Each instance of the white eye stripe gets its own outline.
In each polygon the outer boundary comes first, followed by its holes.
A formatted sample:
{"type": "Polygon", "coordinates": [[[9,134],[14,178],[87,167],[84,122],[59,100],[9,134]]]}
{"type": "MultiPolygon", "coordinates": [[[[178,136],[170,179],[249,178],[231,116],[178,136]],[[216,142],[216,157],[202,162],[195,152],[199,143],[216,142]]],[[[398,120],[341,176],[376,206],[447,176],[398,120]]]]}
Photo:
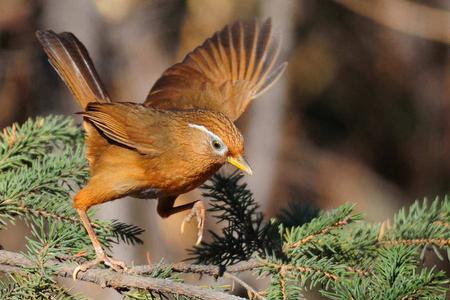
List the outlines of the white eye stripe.
{"type": "Polygon", "coordinates": [[[222,145],[223,146],[221,150],[218,153],[222,155],[223,155],[228,151],[227,147],[220,137],[215,134],[202,125],[193,124],[189,123],[188,125],[189,127],[197,129],[205,133],[209,136],[210,136],[211,140],[215,140],[219,141],[222,145]]]}
{"type": "Polygon", "coordinates": [[[223,145],[223,143],[222,139],[212,132],[202,125],[193,124],[189,123],[188,126],[192,128],[195,128],[204,132],[213,138],[219,140],[223,145]]]}

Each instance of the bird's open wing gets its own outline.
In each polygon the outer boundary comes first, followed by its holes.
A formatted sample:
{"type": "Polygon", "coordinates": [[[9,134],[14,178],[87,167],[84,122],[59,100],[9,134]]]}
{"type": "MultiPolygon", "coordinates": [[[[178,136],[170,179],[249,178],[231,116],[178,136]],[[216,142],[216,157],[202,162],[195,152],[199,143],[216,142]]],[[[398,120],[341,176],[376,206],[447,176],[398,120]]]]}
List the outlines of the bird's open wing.
{"type": "Polygon", "coordinates": [[[145,106],[163,109],[188,109],[197,108],[218,111],[224,113],[232,120],[236,120],[244,112],[250,101],[266,91],[280,76],[286,67],[286,63],[276,64],[277,57],[279,52],[279,43],[272,35],[271,19],[269,19],[262,24],[255,20],[251,22],[238,22],[221,30],[208,39],[200,46],[186,56],[183,62],[174,65],[165,71],[152,88],[144,104],[145,106]]]}
{"type": "Polygon", "coordinates": [[[135,149],[141,153],[156,156],[163,152],[169,145],[170,141],[163,136],[169,128],[164,128],[167,123],[167,116],[163,116],[169,112],[164,112],[145,107],[135,103],[129,103],[117,102],[115,103],[89,103],[86,108],[81,114],[107,137],[117,143],[135,149]]]}

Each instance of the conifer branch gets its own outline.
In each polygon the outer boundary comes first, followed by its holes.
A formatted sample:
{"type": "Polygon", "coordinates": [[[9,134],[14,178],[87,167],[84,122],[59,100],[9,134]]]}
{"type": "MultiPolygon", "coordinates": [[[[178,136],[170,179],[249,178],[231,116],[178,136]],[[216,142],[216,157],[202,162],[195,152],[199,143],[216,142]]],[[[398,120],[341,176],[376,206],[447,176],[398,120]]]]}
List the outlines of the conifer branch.
{"type": "MultiPolygon", "coordinates": [[[[60,222],[69,222],[73,224],[80,224],[80,220],[74,216],[58,215],[50,211],[49,211],[42,209],[36,209],[29,207],[25,206],[21,206],[20,205],[19,210],[25,214],[28,214],[36,216],[40,216],[46,218],[51,218],[56,220],[60,222]]],[[[99,227],[96,223],[92,223],[93,228],[97,228],[99,227]]]]}
{"type": "Polygon", "coordinates": [[[439,247],[446,247],[450,246],[450,239],[437,239],[432,238],[428,239],[405,239],[391,240],[387,240],[381,241],[381,244],[388,246],[411,245],[421,246],[430,245],[435,245],[439,247]]]}
{"type": "Polygon", "coordinates": [[[273,268],[285,276],[290,272],[295,272],[304,274],[306,273],[321,274],[329,279],[333,281],[337,281],[339,280],[339,276],[328,271],[313,268],[306,266],[297,265],[283,264],[278,264],[273,262],[267,261],[265,261],[264,264],[265,267],[273,268]]]}
{"type": "Polygon", "coordinates": [[[242,287],[246,289],[250,299],[255,299],[266,300],[266,299],[261,293],[257,291],[252,287],[244,281],[238,277],[228,272],[224,272],[224,277],[229,278],[241,285],[242,287]]]}
{"type": "Polygon", "coordinates": [[[296,248],[300,246],[309,242],[320,235],[326,234],[332,230],[347,225],[351,219],[351,217],[348,217],[344,219],[337,222],[336,223],[321,229],[313,234],[309,235],[295,243],[289,246],[291,248],[296,248]]]}
{"type": "MultiPolygon", "coordinates": [[[[195,286],[172,281],[168,279],[153,278],[143,275],[136,275],[136,273],[141,273],[143,268],[150,272],[150,269],[161,268],[158,264],[153,266],[145,266],[131,268],[129,273],[120,273],[107,269],[92,269],[78,274],[77,279],[83,281],[95,283],[103,287],[108,287],[120,290],[136,288],[152,291],[159,293],[177,295],[208,300],[237,300],[242,298],[207,288],[202,288],[195,286]],[[135,272],[135,268],[141,271],[135,272]]],[[[0,250],[0,272],[8,273],[25,274],[24,269],[33,266],[33,262],[21,254],[3,250],[0,250]]],[[[57,276],[62,277],[71,278],[76,265],[53,260],[48,262],[48,266],[55,267],[57,276]]],[[[185,271],[190,270],[190,268],[186,268],[185,271]]]]}
{"type": "MultiPolygon", "coordinates": [[[[134,275],[147,275],[152,273],[156,270],[163,269],[169,269],[174,272],[180,273],[205,275],[217,278],[221,276],[225,272],[230,274],[234,274],[254,270],[263,266],[263,262],[252,258],[250,261],[240,262],[234,265],[228,266],[223,271],[219,266],[210,265],[190,264],[185,262],[173,263],[171,264],[163,263],[135,266],[131,267],[127,273],[134,275]]],[[[0,264],[15,266],[28,266],[32,263],[22,254],[5,250],[0,250],[0,264]]],[[[53,263],[58,265],[66,263],[55,259],[53,263]]]]}
{"type": "MultiPolygon", "coordinates": [[[[202,264],[177,263],[173,264],[156,264],[132,267],[128,273],[117,273],[107,269],[94,269],[78,275],[80,279],[113,288],[130,299],[155,299],[154,294],[160,298],[170,294],[179,295],[184,299],[241,299],[216,290],[200,288],[194,285],[181,283],[178,274],[196,274],[228,278],[245,288],[250,298],[269,299],[302,299],[305,289],[315,289],[330,299],[443,299],[450,281],[444,272],[423,266],[423,257],[429,248],[438,258],[444,259],[441,252],[446,251],[450,260],[450,200],[446,197],[431,202],[418,200],[408,208],[400,210],[394,217],[392,223],[372,224],[364,220],[361,214],[355,214],[350,203],[327,212],[321,212],[302,203],[294,202],[276,219],[266,220],[239,173],[229,175],[217,174],[203,188],[205,197],[210,200],[213,216],[225,226],[220,233],[210,232],[213,238],[190,250],[191,257],[202,264]],[[263,291],[257,291],[234,274],[250,270],[253,275],[270,278],[270,283],[263,291]]],[[[54,276],[70,277],[75,266],[73,261],[91,259],[94,255],[89,239],[72,206],[71,197],[88,179],[88,169],[84,155],[81,131],[67,118],[49,116],[4,129],[0,137],[0,230],[17,219],[23,219],[32,231],[27,237],[25,254],[21,254],[0,250],[0,272],[16,275],[3,277],[0,281],[0,298],[23,299],[48,298],[77,299],[64,287],[59,285],[54,276]]],[[[90,216],[100,241],[107,250],[120,241],[133,244],[141,242],[138,236],[143,232],[141,228],[114,220],[106,221],[95,219],[94,212],[90,210],[90,216]]]]}
{"type": "Polygon", "coordinates": [[[279,271],[279,283],[282,296],[282,299],[284,300],[288,300],[286,290],[286,272],[285,268],[280,268],[279,271]]]}
{"type": "Polygon", "coordinates": [[[448,222],[446,222],[439,220],[437,221],[436,221],[432,224],[439,226],[441,226],[446,228],[450,228],[450,223],[448,222]]]}
{"type": "Polygon", "coordinates": [[[251,259],[248,261],[244,261],[223,268],[218,266],[211,265],[193,264],[185,263],[185,262],[170,264],[147,265],[141,266],[137,266],[133,267],[131,272],[138,275],[141,274],[149,274],[153,272],[156,267],[161,268],[168,268],[175,272],[184,273],[190,273],[194,274],[207,275],[216,278],[220,277],[225,272],[230,273],[239,273],[247,271],[251,271],[259,268],[263,266],[263,263],[260,261],[255,259],[251,259]]]}

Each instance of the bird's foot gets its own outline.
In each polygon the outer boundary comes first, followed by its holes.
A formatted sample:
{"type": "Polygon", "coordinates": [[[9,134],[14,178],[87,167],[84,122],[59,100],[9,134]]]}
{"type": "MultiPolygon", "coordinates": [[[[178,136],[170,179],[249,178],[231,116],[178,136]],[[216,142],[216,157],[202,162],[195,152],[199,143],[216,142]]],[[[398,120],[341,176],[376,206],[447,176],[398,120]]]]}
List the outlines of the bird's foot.
{"type": "Polygon", "coordinates": [[[184,231],[184,227],[186,223],[190,222],[193,217],[196,216],[197,222],[198,234],[197,232],[198,239],[197,237],[196,245],[199,245],[202,240],[203,234],[204,226],[206,215],[206,211],[204,203],[199,200],[194,203],[190,213],[185,217],[181,225],[181,230],[182,234],[184,231]]]}
{"type": "Polygon", "coordinates": [[[73,279],[76,280],[77,276],[77,275],[80,271],[83,272],[87,271],[87,270],[96,266],[102,263],[116,271],[127,271],[127,267],[125,263],[121,261],[113,259],[109,257],[104,253],[100,253],[99,255],[98,253],[96,259],[87,262],[76,267],[72,275],[73,279]]]}

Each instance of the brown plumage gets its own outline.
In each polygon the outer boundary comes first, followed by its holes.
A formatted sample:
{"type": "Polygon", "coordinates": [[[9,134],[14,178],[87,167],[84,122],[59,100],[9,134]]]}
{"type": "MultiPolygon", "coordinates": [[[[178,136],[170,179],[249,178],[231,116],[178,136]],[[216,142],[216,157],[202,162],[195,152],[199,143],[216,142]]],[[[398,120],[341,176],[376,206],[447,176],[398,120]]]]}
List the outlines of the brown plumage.
{"type": "Polygon", "coordinates": [[[191,208],[199,221],[199,241],[203,229],[204,209],[200,201],[174,207],[174,202],[178,195],[188,192],[201,184],[227,162],[251,174],[251,169],[243,158],[244,150],[243,137],[233,123],[243,112],[253,99],[269,88],[283,72],[287,63],[275,64],[280,47],[271,35],[271,21],[267,21],[261,24],[256,21],[246,23],[238,22],[231,26],[227,26],[189,54],[184,60],[165,71],[152,88],[144,104],[121,102],[112,103],[101,82],[87,51],[80,41],[71,33],[56,34],[52,31],[38,31],[37,36],[53,66],[69,88],[82,109],[86,138],[87,158],[90,164],[91,178],[74,198],[74,204],[95,248],[97,259],[79,267],[73,274],[102,262],[116,269],[125,265],[106,256],[90,224],[86,212],[91,206],[120,198],[129,195],[142,198],[158,198],[157,212],[163,217],[191,208]]]}
{"type": "Polygon", "coordinates": [[[153,86],[144,104],[144,106],[165,109],[203,109],[221,112],[228,116],[233,122],[244,112],[250,101],[266,91],[281,75],[286,67],[287,63],[275,65],[279,51],[279,43],[272,35],[271,19],[261,24],[257,21],[247,22],[238,22],[230,26],[228,25],[208,39],[200,46],[186,56],[182,63],[178,63],[166,70],[153,86]]]}

